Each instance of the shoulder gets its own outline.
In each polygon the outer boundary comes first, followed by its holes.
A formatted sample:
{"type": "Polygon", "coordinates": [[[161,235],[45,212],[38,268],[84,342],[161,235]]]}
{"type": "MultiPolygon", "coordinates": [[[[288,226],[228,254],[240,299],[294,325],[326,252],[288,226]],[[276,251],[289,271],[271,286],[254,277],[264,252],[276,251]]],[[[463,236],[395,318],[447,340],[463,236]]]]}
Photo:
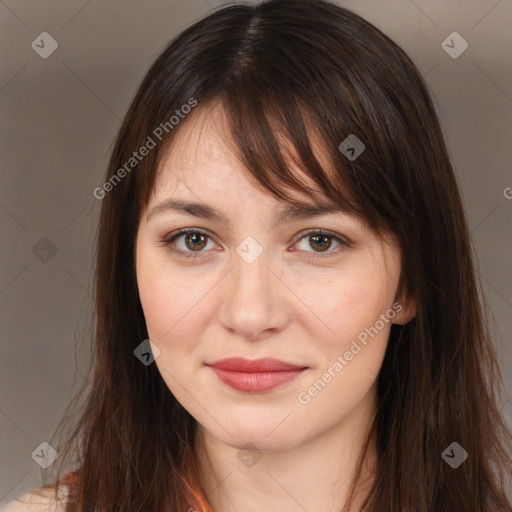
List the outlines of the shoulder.
{"type": "Polygon", "coordinates": [[[55,495],[52,489],[35,488],[6,504],[0,507],[0,512],[65,512],[65,494],[62,490],[59,494],[60,500],[55,500],[55,495]]]}

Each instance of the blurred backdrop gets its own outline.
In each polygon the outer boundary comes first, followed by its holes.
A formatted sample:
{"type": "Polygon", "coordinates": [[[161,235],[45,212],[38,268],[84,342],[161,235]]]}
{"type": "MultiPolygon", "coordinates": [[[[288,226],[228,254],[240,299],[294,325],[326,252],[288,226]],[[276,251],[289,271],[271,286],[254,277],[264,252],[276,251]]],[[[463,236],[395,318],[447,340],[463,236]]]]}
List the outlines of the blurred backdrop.
{"type": "MultiPolygon", "coordinates": [[[[0,4],[0,144],[1,152],[0,227],[2,234],[0,280],[0,311],[2,326],[0,373],[0,506],[40,483],[42,472],[37,455],[51,449],[46,445],[87,368],[91,330],[93,267],[93,241],[101,201],[92,196],[94,188],[101,184],[114,138],[129,104],[148,67],[170,39],[182,29],[225,2],[212,0],[154,0],[147,2],[132,0],[54,0],[50,1],[2,0],[0,4]]],[[[339,4],[365,17],[403,47],[419,68],[431,90],[461,186],[478,255],[482,281],[493,318],[492,324],[509,397],[500,405],[505,416],[512,424],[512,320],[512,171],[512,0],[338,0],[339,4]]]]}

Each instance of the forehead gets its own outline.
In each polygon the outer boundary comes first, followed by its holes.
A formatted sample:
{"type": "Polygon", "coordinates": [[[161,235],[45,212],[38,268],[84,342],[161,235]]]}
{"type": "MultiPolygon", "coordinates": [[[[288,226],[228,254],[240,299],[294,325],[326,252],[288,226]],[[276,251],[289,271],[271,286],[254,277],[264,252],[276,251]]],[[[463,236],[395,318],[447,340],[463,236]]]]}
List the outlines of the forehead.
{"type": "MultiPolygon", "coordinates": [[[[259,182],[240,159],[226,114],[219,104],[207,107],[199,106],[184,120],[168,146],[163,149],[158,165],[155,183],[149,202],[145,208],[145,220],[155,210],[182,212],[207,219],[215,219],[230,227],[233,221],[243,220],[249,210],[243,209],[247,205],[255,216],[268,215],[274,225],[281,222],[312,218],[332,213],[364,232],[370,232],[378,238],[389,243],[388,237],[391,233],[373,231],[364,217],[346,209],[326,195],[316,182],[299,168],[300,162],[292,146],[285,137],[276,136],[290,168],[308,193],[279,183],[279,188],[285,191],[292,201],[286,201],[276,196],[259,182]]],[[[313,127],[310,135],[312,148],[318,160],[328,174],[336,172],[326,156],[326,151],[319,141],[319,135],[313,127]]]]}
{"type": "MultiPolygon", "coordinates": [[[[153,198],[184,188],[190,187],[198,191],[203,190],[210,193],[234,190],[242,194],[250,189],[257,188],[263,195],[272,195],[249,171],[239,157],[236,144],[231,133],[228,118],[219,102],[206,106],[199,106],[184,120],[182,125],[163,152],[159,160],[153,193],[153,198]]],[[[287,161],[289,168],[308,193],[296,190],[283,184],[279,187],[295,200],[305,202],[313,201],[330,202],[318,184],[299,167],[300,163],[292,144],[276,130],[274,134],[287,161]]],[[[312,141],[314,152],[321,164],[327,169],[332,168],[316,136],[312,141]]]]}
{"type": "MultiPolygon", "coordinates": [[[[164,149],[158,163],[157,173],[153,190],[153,196],[188,184],[199,189],[210,189],[232,187],[242,192],[248,184],[266,195],[271,194],[245,166],[240,157],[239,149],[233,137],[227,115],[220,101],[214,101],[206,105],[199,105],[182,123],[179,129],[164,149]]],[[[272,135],[278,145],[288,168],[300,184],[300,191],[280,181],[278,187],[294,200],[303,201],[330,201],[313,178],[301,169],[301,161],[292,143],[272,120],[268,119],[273,130],[272,135]]],[[[317,159],[331,179],[338,181],[337,173],[321,141],[323,140],[316,126],[309,121],[308,132],[311,146],[317,159]]],[[[259,160],[266,161],[269,150],[265,137],[260,133],[254,135],[255,152],[260,148],[259,160]]],[[[270,176],[273,185],[277,185],[278,177],[270,176]]]]}

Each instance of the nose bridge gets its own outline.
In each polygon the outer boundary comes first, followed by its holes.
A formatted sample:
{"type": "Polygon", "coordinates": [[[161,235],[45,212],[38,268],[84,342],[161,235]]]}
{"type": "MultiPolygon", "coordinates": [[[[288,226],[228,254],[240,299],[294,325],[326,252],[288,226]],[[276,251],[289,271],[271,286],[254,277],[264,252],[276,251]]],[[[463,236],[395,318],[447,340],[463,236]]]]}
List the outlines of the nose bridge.
{"type": "Polygon", "coordinates": [[[278,312],[282,309],[282,300],[275,295],[279,292],[275,277],[269,268],[272,264],[269,257],[269,252],[253,239],[245,239],[236,249],[236,253],[233,253],[232,268],[228,280],[228,287],[223,304],[222,322],[226,328],[236,332],[240,336],[246,338],[256,338],[261,332],[278,326],[286,318],[278,312]]]}
{"type": "Polygon", "coordinates": [[[234,293],[241,294],[257,295],[263,290],[269,291],[271,274],[268,267],[269,263],[268,253],[253,237],[247,237],[236,249],[236,253],[233,258],[233,269],[232,276],[234,293]]]}

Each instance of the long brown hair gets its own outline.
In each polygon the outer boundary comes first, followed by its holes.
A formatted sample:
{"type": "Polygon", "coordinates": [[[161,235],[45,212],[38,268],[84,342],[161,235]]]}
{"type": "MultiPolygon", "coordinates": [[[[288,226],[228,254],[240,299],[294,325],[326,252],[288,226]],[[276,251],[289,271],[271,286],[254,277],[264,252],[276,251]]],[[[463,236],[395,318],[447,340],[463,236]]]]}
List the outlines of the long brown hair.
{"type": "Polygon", "coordinates": [[[62,430],[56,482],[71,484],[67,511],[211,511],[197,480],[198,463],[193,449],[196,420],[180,405],[168,389],[155,364],[143,365],[133,352],[148,336],[136,284],[134,245],[141,211],[148,202],[159,163],[180,128],[199,111],[219,102],[228,116],[232,143],[249,174],[279,199],[293,202],[283,189],[287,187],[310,194],[288,167],[285,138],[296,151],[298,165],[328,196],[365,220],[378,235],[388,230],[397,236],[403,257],[399,291],[406,290],[417,302],[417,316],[405,326],[392,325],[387,351],[378,379],[378,409],[370,434],[376,442],[378,457],[376,479],[362,510],[370,512],[484,512],[511,511],[511,504],[505,493],[506,479],[512,475],[511,453],[512,437],[499,413],[498,403],[502,382],[487,324],[486,308],[459,189],[432,100],[420,73],[402,49],[377,28],[349,10],[321,0],[272,0],[255,5],[232,5],[216,11],[184,30],[167,46],[148,71],[120,128],[104,181],[94,194],[103,202],[97,238],[95,331],[91,376],[79,394],[86,402],[76,402],[58,427],[62,430]],[[455,441],[469,454],[466,460],[455,470],[440,455],[455,441]],[[353,160],[338,147],[351,134],[364,143],[366,149],[353,160]],[[311,136],[314,129],[335,172],[328,172],[316,158],[311,136]],[[142,158],[132,161],[133,153],[153,145],[142,158]],[[64,473],[77,468],[75,481],[64,480],[64,473]]]}

